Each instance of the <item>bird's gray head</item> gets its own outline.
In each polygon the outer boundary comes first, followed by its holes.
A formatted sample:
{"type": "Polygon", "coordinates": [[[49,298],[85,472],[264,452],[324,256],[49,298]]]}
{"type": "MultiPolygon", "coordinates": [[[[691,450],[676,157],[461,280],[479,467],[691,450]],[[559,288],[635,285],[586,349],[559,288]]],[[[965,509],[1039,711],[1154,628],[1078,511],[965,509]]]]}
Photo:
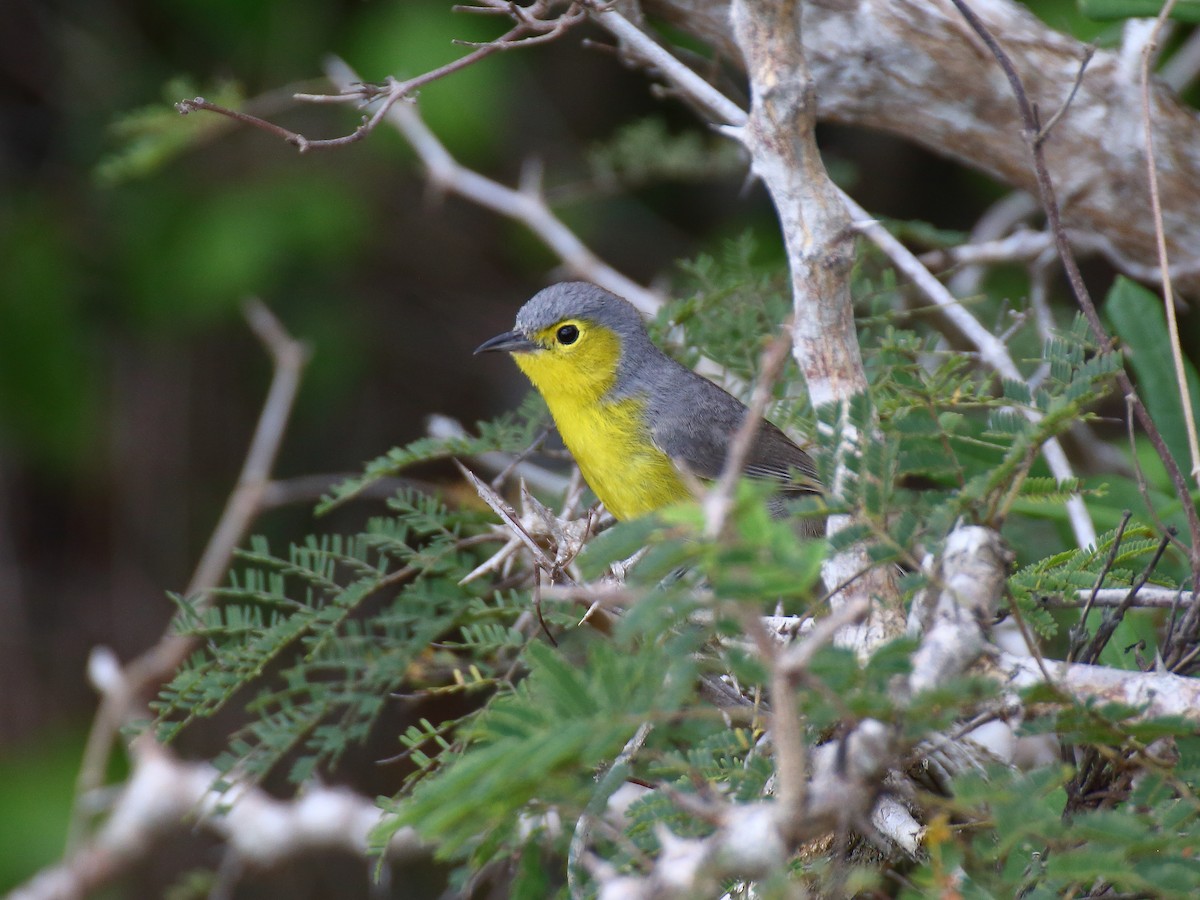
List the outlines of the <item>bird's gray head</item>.
{"type": "Polygon", "coordinates": [[[615,389],[618,396],[639,390],[638,374],[649,364],[666,358],[649,338],[641,315],[632,304],[590,283],[568,282],[554,285],[539,292],[518,311],[514,330],[496,336],[482,344],[475,352],[504,351],[510,354],[544,395],[565,389],[578,391],[583,385],[603,394],[615,389]]]}
{"type": "Polygon", "coordinates": [[[516,330],[529,338],[569,318],[588,321],[610,329],[625,338],[645,335],[645,325],[641,315],[631,303],[601,288],[586,282],[566,282],[553,285],[539,292],[518,311],[516,318],[516,330]]]}

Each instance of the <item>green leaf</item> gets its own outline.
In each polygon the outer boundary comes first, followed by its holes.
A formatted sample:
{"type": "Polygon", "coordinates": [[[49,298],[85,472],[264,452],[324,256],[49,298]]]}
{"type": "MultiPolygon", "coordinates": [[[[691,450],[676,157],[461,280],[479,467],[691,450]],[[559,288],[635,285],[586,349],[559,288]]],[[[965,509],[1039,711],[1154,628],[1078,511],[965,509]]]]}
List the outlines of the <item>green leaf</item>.
{"type": "MultiPolygon", "coordinates": [[[[1127,350],[1128,359],[1138,383],[1139,393],[1177,463],[1184,472],[1190,469],[1187,432],[1174,365],[1165,315],[1161,298],[1135,282],[1119,276],[1105,301],[1104,311],[1127,350]]],[[[1191,396],[1194,416],[1200,419],[1200,380],[1192,363],[1185,356],[1184,365],[1186,379],[1191,396]]],[[[1200,0],[1195,5],[1200,9],[1200,0]]]]}
{"type": "Polygon", "coordinates": [[[615,755],[643,721],[660,713],[671,713],[690,690],[691,673],[687,654],[628,653],[603,641],[589,645],[587,665],[575,665],[547,646],[533,643],[527,652],[530,676],[511,693],[495,700],[470,730],[474,746],[440,772],[422,781],[410,799],[399,806],[399,815],[376,832],[376,839],[384,839],[398,827],[410,824],[428,839],[436,841],[438,856],[450,859],[468,852],[482,833],[518,833],[521,812],[532,804],[573,803],[580,809],[591,799],[593,766],[615,755]]]}
{"type": "MultiPolygon", "coordinates": [[[[1092,19],[1103,21],[1132,18],[1155,18],[1161,11],[1164,4],[1163,0],[1078,0],[1079,9],[1082,14],[1092,19]]],[[[1200,21],[1200,0],[1178,0],[1169,17],[1179,21],[1194,23],[1200,21]]]]}

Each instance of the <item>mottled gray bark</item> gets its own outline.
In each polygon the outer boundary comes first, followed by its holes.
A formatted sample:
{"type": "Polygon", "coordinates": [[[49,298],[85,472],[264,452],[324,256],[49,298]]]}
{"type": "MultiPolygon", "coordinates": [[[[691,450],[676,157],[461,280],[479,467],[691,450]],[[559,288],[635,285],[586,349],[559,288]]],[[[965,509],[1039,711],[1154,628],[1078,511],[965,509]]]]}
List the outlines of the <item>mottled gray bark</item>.
{"type": "MultiPolygon", "coordinates": [[[[808,67],[816,85],[820,119],[888,131],[985,172],[1010,185],[1034,191],[1034,177],[1011,89],[993,58],[947,0],[809,0],[804,5],[802,39],[808,67]]],[[[1067,114],[1058,122],[1046,144],[1046,155],[1067,227],[1094,233],[1106,241],[1108,255],[1131,271],[1157,267],[1151,221],[1137,64],[1127,65],[1115,52],[1097,51],[1067,114]]],[[[1180,103],[1164,85],[1152,90],[1151,114],[1172,267],[1181,269],[1177,285],[1189,292],[1200,285],[1200,116],[1180,103]]],[[[1021,6],[1008,0],[974,0],[972,6],[1012,57],[1030,96],[1047,122],[1066,99],[1078,73],[1086,46],[1046,25],[1021,6]]],[[[643,0],[646,11],[706,41],[727,58],[742,63],[729,21],[729,0],[643,0]]]]}

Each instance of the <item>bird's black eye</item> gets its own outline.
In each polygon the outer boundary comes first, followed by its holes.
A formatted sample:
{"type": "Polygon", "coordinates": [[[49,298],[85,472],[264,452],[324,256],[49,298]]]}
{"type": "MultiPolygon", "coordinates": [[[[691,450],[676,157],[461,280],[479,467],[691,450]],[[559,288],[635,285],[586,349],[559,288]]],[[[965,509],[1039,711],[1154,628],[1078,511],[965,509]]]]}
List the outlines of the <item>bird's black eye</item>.
{"type": "Polygon", "coordinates": [[[577,340],[579,333],[578,329],[575,325],[567,324],[560,327],[556,332],[556,336],[559,343],[565,345],[569,345],[573,343],[577,340]]]}

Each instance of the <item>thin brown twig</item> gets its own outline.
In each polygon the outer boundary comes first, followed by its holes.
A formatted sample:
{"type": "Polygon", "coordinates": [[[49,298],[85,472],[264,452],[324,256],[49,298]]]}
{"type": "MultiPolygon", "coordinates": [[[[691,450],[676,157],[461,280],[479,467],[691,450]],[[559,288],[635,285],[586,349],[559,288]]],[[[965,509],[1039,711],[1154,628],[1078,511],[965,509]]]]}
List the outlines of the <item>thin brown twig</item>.
{"type": "Polygon", "coordinates": [[[1004,586],[1004,594],[1008,603],[1009,609],[1025,643],[1027,648],[1034,659],[1045,680],[1049,682],[1050,678],[1040,646],[1036,638],[1025,619],[1007,583],[1004,586]]]}
{"type": "Polygon", "coordinates": [[[1087,618],[1098,594],[1108,573],[1115,563],[1124,532],[1132,516],[1130,510],[1124,511],[1109,552],[1096,579],[1092,590],[1082,610],[1078,623],[1072,630],[1072,639],[1066,658],[1066,662],[1074,662],[1077,653],[1083,646],[1087,639],[1087,618]]]}
{"type": "Polygon", "coordinates": [[[781,648],[768,632],[757,612],[739,604],[737,611],[743,629],[750,637],[769,672],[771,697],[771,734],[775,749],[778,786],[776,794],[786,828],[802,818],[806,804],[808,755],[803,722],[797,703],[796,686],[799,670],[793,671],[781,663],[781,648]]]}
{"type": "MultiPolygon", "coordinates": [[[[1168,528],[1166,524],[1157,513],[1156,505],[1150,496],[1149,487],[1138,453],[1134,414],[1132,399],[1126,394],[1126,408],[1125,423],[1132,465],[1138,492],[1145,506],[1147,514],[1161,533],[1168,533],[1168,528]]],[[[1187,546],[1176,537],[1172,543],[1186,556],[1189,552],[1187,546]]]]}
{"type": "Polygon", "coordinates": [[[364,107],[379,102],[373,114],[364,117],[354,131],[336,138],[314,139],[257,116],[212,103],[201,96],[176,102],[177,109],[182,116],[198,110],[212,112],[272,134],[295,146],[300,153],[343,147],[361,140],[374,131],[398,102],[411,98],[422,87],[470,66],[494,53],[531,43],[538,43],[554,39],[586,18],[586,11],[574,3],[564,12],[548,20],[540,17],[554,5],[548,0],[538,0],[527,9],[507,2],[502,10],[516,18],[517,24],[497,40],[468,44],[475,48],[472,52],[415,77],[401,81],[390,75],[380,84],[362,82],[336,95],[295,94],[293,100],[316,103],[354,102],[364,107]]]}
{"type": "Polygon", "coordinates": [[[1126,599],[1109,613],[1105,615],[1103,621],[1086,647],[1079,655],[1080,662],[1094,663],[1130,607],[1138,591],[1151,577],[1169,543],[1168,536],[1163,536],[1155,552],[1139,577],[1129,589],[1126,599]]]}
{"type": "Polygon", "coordinates": [[[1177,630],[1172,634],[1171,643],[1166,646],[1162,655],[1170,671],[1181,672],[1184,666],[1194,658],[1196,654],[1191,644],[1197,643],[1197,637],[1200,630],[1200,603],[1195,602],[1195,598],[1200,590],[1200,572],[1193,575],[1192,589],[1193,601],[1187,609],[1177,630]]]}
{"type": "MultiPolygon", "coordinates": [[[[600,260],[548,206],[543,197],[526,186],[516,189],[503,185],[461,165],[426,125],[415,106],[402,104],[392,107],[386,119],[397,128],[424,164],[430,182],[438,189],[457,194],[478,205],[525,225],[558,256],[565,268],[573,274],[590,281],[630,301],[645,314],[653,314],[663,305],[663,297],[660,293],[643,287],[600,260]]],[[[326,64],[326,72],[333,84],[346,88],[359,81],[358,76],[341,60],[332,57],[326,64]]]]}
{"type": "Polygon", "coordinates": [[[514,454],[512,460],[489,483],[494,490],[499,490],[521,463],[534,453],[538,451],[548,438],[552,431],[551,427],[545,427],[526,448],[518,453],[514,454]]]}
{"type": "Polygon", "coordinates": [[[717,482],[704,498],[705,530],[708,536],[715,537],[723,531],[737,482],[760,427],[775,384],[780,376],[792,345],[790,315],[761,356],[759,378],[752,392],[747,412],[731,442],[721,474],[717,482]]]}
{"type": "Polygon", "coordinates": [[[1177,661],[1172,663],[1169,670],[1180,674],[1186,674],[1187,667],[1200,656],[1200,644],[1198,644],[1189,651],[1177,661]]]}
{"type": "Polygon", "coordinates": [[[535,612],[536,618],[542,631],[552,646],[558,648],[558,642],[550,630],[544,618],[542,606],[541,586],[541,575],[539,571],[534,577],[532,591],[532,605],[535,612]]]}
{"type": "Polygon", "coordinates": [[[1089,45],[1085,49],[1075,80],[1067,97],[1045,125],[1040,130],[1036,138],[1039,144],[1046,140],[1055,126],[1066,113],[1075,97],[1082,83],[1087,67],[1095,53],[1095,47],[1089,45]]]}
{"type": "MultiPolygon", "coordinates": [[[[453,44],[480,48],[493,47],[498,50],[507,50],[519,47],[525,47],[555,40],[573,26],[580,23],[586,16],[586,12],[573,4],[571,9],[549,22],[538,19],[526,19],[526,13],[522,12],[511,13],[522,24],[515,31],[526,25],[526,22],[536,22],[548,27],[539,28],[531,24],[527,28],[526,35],[515,38],[506,37],[497,41],[477,42],[454,39],[453,44]]],[[[514,3],[509,5],[512,10],[523,10],[514,3]]]]}
{"type": "Polygon", "coordinates": [[[261,117],[229,108],[209,101],[202,97],[197,97],[178,101],[175,106],[180,115],[187,115],[195,111],[207,111],[216,113],[237,122],[251,126],[275,135],[305,150],[303,146],[310,143],[307,139],[300,135],[261,117]]]}
{"type": "Polygon", "coordinates": [[[216,585],[228,567],[234,549],[243,538],[261,503],[262,494],[270,480],[270,473],[274,465],[299,387],[302,371],[309,357],[308,346],[290,337],[280,322],[262,302],[252,298],[245,306],[244,313],[250,328],[271,356],[276,368],[276,375],[271,384],[236,487],[212,535],[186,591],[188,595],[195,595],[216,585]]]}
{"type": "MultiPolygon", "coordinates": [[[[1162,641],[1162,646],[1169,648],[1172,646],[1173,638],[1178,620],[1178,616],[1183,593],[1182,587],[1175,594],[1170,609],[1167,626],[1162,641]]],[[[1194,597],[1190,599],[1194,602],[1194,597]]]]}

